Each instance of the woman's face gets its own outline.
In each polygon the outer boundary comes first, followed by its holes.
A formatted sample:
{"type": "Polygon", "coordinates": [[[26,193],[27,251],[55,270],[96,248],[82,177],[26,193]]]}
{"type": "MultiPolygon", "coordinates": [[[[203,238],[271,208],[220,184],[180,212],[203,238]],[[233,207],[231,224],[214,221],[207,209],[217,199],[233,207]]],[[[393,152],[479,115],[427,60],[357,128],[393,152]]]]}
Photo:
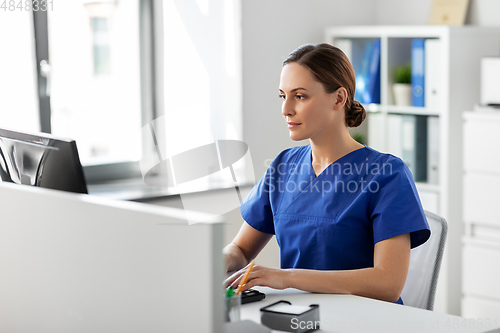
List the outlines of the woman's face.
{"type": "MultiPolygon", "coordinates": [[[[340,89],[333,93],[327,93],[322,84],[315,79],[312,73],[308,68],[297,63],[291,63],[284,66],[282,70],[280,82],[280,96],[283,100],[282,109],[282,113],[288,125],[291,139],[295,141],[319,138],[326,135],[328,138],[337,123],[344,120],[338,119],[344,112],[338,112],[338,97],[340,89]]],[[[342,109],[343,104],[339,107],[342,109]]]]}

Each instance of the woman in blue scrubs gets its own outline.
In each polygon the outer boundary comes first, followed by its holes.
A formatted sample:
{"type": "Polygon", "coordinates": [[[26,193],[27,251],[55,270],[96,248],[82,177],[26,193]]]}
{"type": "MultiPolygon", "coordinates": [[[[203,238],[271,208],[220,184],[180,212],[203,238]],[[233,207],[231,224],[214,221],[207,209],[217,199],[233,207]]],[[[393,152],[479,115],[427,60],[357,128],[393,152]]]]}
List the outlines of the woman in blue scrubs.
{"type": "Polygon", "coordinates": [[[245,221],[233,242],[224,248],[224,257],[227,271],[239,270],[226,280],[226,285],[238,285],[246,268],[275,234],[280,248],[281,270],[255,265],[243,290],[258,286],[266,286],[277,289],[295,288],[311,292],[352,294],[403,304],[400,297],[407,275],[411,248],[421,245],[429,238],[430,232],[411,173],[403,161],[393,155],[381,153],[357,142],[349,135],[348,128],[359,126],[367,115],[362,105],[353,99],[355,88],[355,75],[349,60],[339,49],[327,44],[303,46],[291,53],[284,63],[280,80],[280,96],[283,100],[282,113],[288,126],[291,139],[295,141],[309,139],[310,144],[284,150],[274,160],[264,175],[241,204],[240,210],[245,221]]]}

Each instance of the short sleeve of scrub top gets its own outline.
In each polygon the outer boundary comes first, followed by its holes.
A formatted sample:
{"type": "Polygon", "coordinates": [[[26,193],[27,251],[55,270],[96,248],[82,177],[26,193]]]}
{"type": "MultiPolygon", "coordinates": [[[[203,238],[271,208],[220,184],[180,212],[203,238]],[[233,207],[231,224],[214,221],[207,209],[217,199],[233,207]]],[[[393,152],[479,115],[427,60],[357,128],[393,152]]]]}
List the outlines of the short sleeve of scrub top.
{"type": "Polygon", "coordinates": [[[316,176],[311,164],[311,146],[307,145],[288,149],[280,153],[271,164],[264,175],[241,204],[240,209],[243,219],[255,229],[268,234],[275,234],[280,247],[281,267],[326,270],[343,270],[373,267],[374,244],[383,240],[410,232],[411,248],[421,245],[430,237],[430,231],[411,173],[405,163],[401,159],[389,154],[384,154],[365,146],[346,155],[328,166],[320,175],[316,176]]]}
{"type": "Polygon", "coordinates": [[[423,211],[416,187],[414,183],[412,174],[405,163],[398,158],[393,158],[393,160],[386,164],[383,171],[384,175],[377,178],[377,180],[381,190],[372,193],[369,203],[374,234],[374,243],[396,236],[410,232],[411,246],[412,249],[426,242],[430,235],[430,230],[427,224],[427,220],[423,211]]]}

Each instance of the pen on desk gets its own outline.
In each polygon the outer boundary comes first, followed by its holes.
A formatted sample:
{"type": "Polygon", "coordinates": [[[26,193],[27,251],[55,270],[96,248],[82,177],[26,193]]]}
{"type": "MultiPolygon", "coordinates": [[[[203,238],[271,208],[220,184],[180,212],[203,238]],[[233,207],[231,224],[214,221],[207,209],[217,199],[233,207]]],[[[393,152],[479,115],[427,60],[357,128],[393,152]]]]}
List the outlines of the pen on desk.
{"type": "Polygon", "coordinates": [[[246,283],[251,272],[254,266],[254,262],[252,261],[249,266],[249,267],[242,280],[237,290],[235,295],[239,295],[243,287],[246,283]]]}

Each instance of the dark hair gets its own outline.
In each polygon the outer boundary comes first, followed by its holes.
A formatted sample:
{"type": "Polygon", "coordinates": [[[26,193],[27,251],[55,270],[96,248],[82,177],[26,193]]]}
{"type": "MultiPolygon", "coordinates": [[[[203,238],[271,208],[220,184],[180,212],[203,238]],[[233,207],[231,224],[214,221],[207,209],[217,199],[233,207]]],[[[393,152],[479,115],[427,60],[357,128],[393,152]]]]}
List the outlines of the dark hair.
{"type": "Polygon", "coordinates": [[[347,127],[357,127],[363,122],[366,116],[366,112],[363,106],[359,102],[354,100],[355,86],[355,75],[354,70],[347,56],[338,48],[326,43],[314,45],[309,44],[304,45],[293,51],[283,63],[283,66],[295,62],[308,68],[319,82],[323,84],[324,88],[327,93],[334,93],[338,88],[343,87],[347,90],[347,99],[345,105],[345,119],[347,127]]]}

